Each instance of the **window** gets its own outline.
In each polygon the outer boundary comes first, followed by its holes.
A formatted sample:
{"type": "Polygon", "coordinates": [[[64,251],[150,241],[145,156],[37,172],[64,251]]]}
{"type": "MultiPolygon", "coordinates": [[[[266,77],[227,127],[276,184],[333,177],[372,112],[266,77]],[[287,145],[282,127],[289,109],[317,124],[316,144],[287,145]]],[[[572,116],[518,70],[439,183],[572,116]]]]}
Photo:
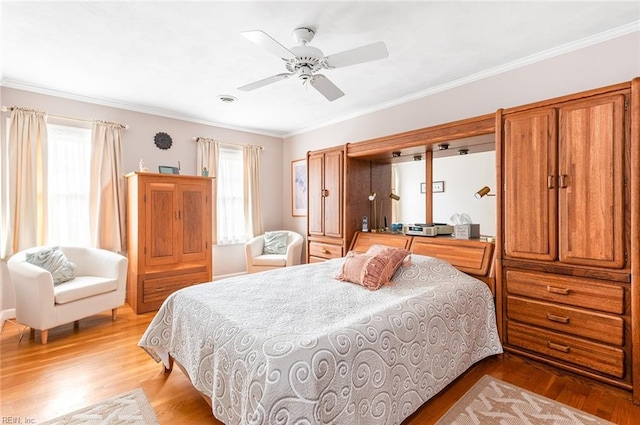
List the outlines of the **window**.
{"type": "Polygon", "coordinates": [[[90,246],[90,198],[89,193],[91,150],[91,129],[53,124],[47,124],[48,139],[47,188],[48,233],[47,238],[47,244],[86,246],[90,246]]]}
{"type": "Polygon", "coordinates": [[[217,181],[217,207],[216,211],[217,219],[217,232],[218,244],[222,245],[242,243],[246,241],[246,236],[244,210],[243,160],[243,152],[241,148],[221,145],[219,149],[219,159],[217,181]]]}

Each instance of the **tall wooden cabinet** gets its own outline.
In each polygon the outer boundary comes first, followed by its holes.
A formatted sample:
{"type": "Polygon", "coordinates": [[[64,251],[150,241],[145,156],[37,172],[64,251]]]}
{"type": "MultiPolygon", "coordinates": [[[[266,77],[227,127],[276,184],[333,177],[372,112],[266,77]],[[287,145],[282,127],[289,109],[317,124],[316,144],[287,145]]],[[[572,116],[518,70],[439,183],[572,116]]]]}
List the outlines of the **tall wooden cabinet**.
{"type": "Polygon", "coordinates": [[[127,297],[128,302],[138,314],[158,309],[166,297],[176,290],[194,284],[212,281],[212,249],[211,245],[212,233],[212,179],[204,177],[170,175],[138,172],[126,175],[127,185],[127,241],[129,263],[127,297]]]}
{"type": "Polygon", "coordinates": [[[632,389],[631,286],[631,271],[628,259],[630,247],[630,194],[627,183],[630,179],[629,114],[627,108],[630,92],[628,87],[615,87],[609,92],[589,93],[502,114],[502,220],[503,236],[501,302],[499,297],[498,308],[502,308],[504,346],[508,350],[627,389],[632,389]]]}
{"type": "Polygon", "coordinates": [[[308,197],[307,228],[307,262],[317,262],[332,258],[342,257],[345,252],[345,242],[343,237],[344,187],[345,154],[343,147],[320,151],[309,152],[307,156],[308,187],[307,192],[308,197]]]}

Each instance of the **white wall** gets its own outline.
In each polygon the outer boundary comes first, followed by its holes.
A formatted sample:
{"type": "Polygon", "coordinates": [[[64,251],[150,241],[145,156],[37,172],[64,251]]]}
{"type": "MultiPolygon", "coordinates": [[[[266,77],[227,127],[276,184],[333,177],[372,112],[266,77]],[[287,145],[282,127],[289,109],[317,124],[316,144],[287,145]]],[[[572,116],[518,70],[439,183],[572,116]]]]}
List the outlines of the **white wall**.
{"type": "MultiPolygon", "coordinates": [[[[640,31],[626,35],[492,76],[447,90],[311,131],[286,137],[284,141],[283,163],[303,157],[306,151],[374,138],[495,112],[498,108],[507,108],[627,81],[640,76],[640,31]]],[[[285,228],[296,230],[304,234],[307,222],[302,218],[291,217],[285,210],[283,224],[285,228]]],[[[290,205],[289,184],[290,172],[285,170],[283,185],[285,196],[284,205],[290,205]]]]}

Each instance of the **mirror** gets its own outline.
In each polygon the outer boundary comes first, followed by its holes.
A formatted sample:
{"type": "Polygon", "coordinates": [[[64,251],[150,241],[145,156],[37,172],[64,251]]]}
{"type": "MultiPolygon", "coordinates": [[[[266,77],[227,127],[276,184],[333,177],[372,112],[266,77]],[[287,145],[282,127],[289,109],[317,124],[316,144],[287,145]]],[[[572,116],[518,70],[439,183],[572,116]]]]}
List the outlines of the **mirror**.
{"type": "MultiPolygon", "coordinates": [[[[433,147],[432,171],[433,189],[431,207],[433,222],[451,223],[450,217],[457,213],[467,213],[471,218],[473,223],[479,223],[481,235],[496,236],[496,199],[493,195],[496,189],[496,167],[494,134],[482,136],[452,141],[447,143],[447,148],[438,148],[439,144],[433,147]],[[491,194],[478,199],[473,194],[485,185],[491,188],[491,194]]],[[[385,213],[388,217],[389,223],[413,224],[426,222],[428,204],[426,198],[429,192],[426,187],[427,155],[411,152],[406,155],[400,154],[381,162],[391,163],[391,190],[379,190],[385,199],[391,193],[398,195],[400,200],[382,200],[379,212],[381,226],[385,213]]],[[[387,173],[387,167],[373,168],[383,174],[387,173]]]]}

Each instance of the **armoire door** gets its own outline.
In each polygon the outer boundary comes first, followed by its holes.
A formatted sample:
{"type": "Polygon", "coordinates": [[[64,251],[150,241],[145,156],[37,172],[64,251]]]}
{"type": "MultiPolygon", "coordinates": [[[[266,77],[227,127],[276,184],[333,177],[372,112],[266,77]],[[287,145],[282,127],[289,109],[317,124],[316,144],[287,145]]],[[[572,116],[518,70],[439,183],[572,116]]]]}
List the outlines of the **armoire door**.
{"type": "Polygon", "coordinates": [[[324,190],[323,194],[324,204],[324,235],[332,237],[342,237],[342,207],[343,173],[343,150],[325,153],[324,160],[324,190]]]}
{"type": "Polygon", "coordinates": [[[145,184],[145,212],[144,217],[145,239],[144,254],[146,266],[155,266],[172,264],[179,261],[179,251],[177,247],[176,208],[178,195],[175,183],[149,182],[145,184]]]}
{"type": "Polygon", "coordinates": [[[515,114],[505,117],[504,124],[504,246],[506,256],[515,258],[552,261],[557,260],[557,158],[556,113],[555,109],[542,109],[515,114]]]}
{"type": "Polygon", "coordinates": [[[624,107],[625,100],[624,95],[610,95],[564,105],[559,111],[559,221],[560,261],[567,263],[614,268],[621,268],[625,266],[624,251],[624,107]]]}
{"type": "Polygon", "coordinates": [[[323,190],[324,158],[323,154],[313,154],[308,156],[307,162],[308,178],[307,192],[308,198],[307,212],[308,220],[308,233],[311,235],[321,236],[325,233],[323,223],[324,219],[323,202],[323,190]]]}
{"type": "Polygon", "coordinates": [[[178,239],[180,243],[180,251],[181,261],[198,261],[207,259],[209,247],[207,243],[208,239],[207,235],[211,234],[211,219],[207,213],[210,193],[205,185],[190,185],[182,184],[178,186],[178,202],[179,202],[177,219],[178,221],[178,239]]]}

